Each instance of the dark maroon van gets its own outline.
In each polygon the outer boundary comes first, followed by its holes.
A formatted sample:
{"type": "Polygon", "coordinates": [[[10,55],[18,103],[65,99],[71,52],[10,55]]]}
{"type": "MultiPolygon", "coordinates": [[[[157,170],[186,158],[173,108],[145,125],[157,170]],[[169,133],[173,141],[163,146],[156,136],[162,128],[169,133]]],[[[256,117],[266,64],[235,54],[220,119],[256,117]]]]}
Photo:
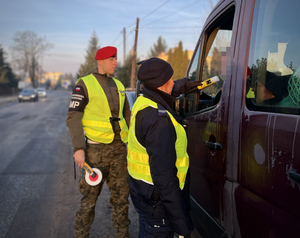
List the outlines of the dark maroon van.
{"type": "Polygon", "coordinates": [[[300,90],[300,0],[220,0],[206,21],[186,74],[190,79],[203,81],[215,76],[219,76],[220,81],[200,91],[183,95],[177,103],[177,110],[183,115],[188,134],[188,152],[190,156],[192,216],[196,230],[204,238],[222,237],[263,238],[275,238],[300,237],[300,90]]]}

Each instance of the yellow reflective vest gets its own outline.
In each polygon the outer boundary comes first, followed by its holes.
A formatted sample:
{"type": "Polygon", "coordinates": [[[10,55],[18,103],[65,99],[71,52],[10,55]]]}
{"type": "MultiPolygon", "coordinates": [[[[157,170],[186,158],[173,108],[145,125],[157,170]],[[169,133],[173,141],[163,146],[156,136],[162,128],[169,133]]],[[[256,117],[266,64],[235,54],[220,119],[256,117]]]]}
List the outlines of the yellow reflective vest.
{"type": "MultiPolygon", "coordinates": [[[[158,109],[157,104],[151,100],[142,96],[139,96],[132,109],[132,113],[130,123],[130,127],[128,137],[128,156],[127,154],[128,170],[129,174],[136,180],[142,180],[145,182],[153,185],[153,183],[150,171],[149,161],[149,157],[147,153],[146,148],[141,145],[138,141],[136,137],[135,132],[136,116],[139,111],[149,106],[158,109]]],[[[186,133],[184,129],[181,124],[176,121],[172,114],[166,111],[170,118],[174,126],[176,132],[177,138],[175,145],[176,152],[177,156],[176,165],[178,171],[177,175],[179,182],[180,189],[183,189],[185,183],[186,177],[187,172],[189,167],[189,157],[187,153],[187,140],[186,133]]]]}
{"type": "MultiPolygon", "coordinates": [[[[85,134],[88,138],[94,141],[107,144],[111,143],[113,141],[115,134],[112,127],[111,120],[112,116],[108,101],[103,89],[95,77],[91,74],[82,78],[86,86],[88,93],[89,99],[89,103],[86,105],[82,119],[82,123],[85,134]]],[[[128,139],[128,128],[125,119],[123,115],[123,110],[125,102],[125,89],[122,83],[118,79],[113,79],[117,86],[119,94],[119,123],[121,130],[120,136],[123,142],[126,143],[128,139]]]]}
{"type": "Polygon", "coordinates": [[[250,88],[246,95],[246,98],[255,98],[255,93],[254,93],[252,88],[250,88]]]}

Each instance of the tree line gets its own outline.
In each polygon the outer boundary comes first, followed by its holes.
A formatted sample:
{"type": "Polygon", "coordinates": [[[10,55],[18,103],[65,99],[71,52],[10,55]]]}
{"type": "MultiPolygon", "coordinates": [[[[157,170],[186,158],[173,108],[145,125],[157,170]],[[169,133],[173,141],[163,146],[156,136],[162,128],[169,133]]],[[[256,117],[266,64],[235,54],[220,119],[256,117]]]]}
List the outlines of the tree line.
{"type": "MultiPolygon", "coordinates": [[[[12,66],[7,62],[6,53],[0,44],[0,87],[4,87],[17,88],[19,81],[27,76],[30,77],[31,81],[32,87],[36,88],[38,85],[38,77],[41,77],[43,72],[42,65],[38,62],[41,62],[47,51],[51,49],[53,45],[47,41],[45,37],[40,37],[32,31],[26,31],[22,32],[18,32],[14,35],[13,44],[11,47],[11,55],[13,66],[12,66]],[[15,75],[14,71],[19,73],[15,75]]],[[[148,58],[153,57],[158,57],[162,52],[167,53],[168,58],[167,60],[172,66],[174,70],[174,79],[183,78],[189,62],[187,50],[183,50],[183,45],[181,41],[179,43],[175,48],[168,48],[166,41],[160,36],[150,49],[148,54],[148,58]]],[[[95,32],[93,32],[86,51],[85,62],[81,64],[77,74],[77,78],[87,75],[95,71],[97,66],[96,60],[94,58],[97,51],[100,47],[99,40],[95,32]]],[[[132,64],[132,55],[128,55],[122,65],[118,64],[115,75],[126,87],[130,87],[132,64]]],[[[72,79],[74,82],[72,75],[68,75],[65,77],[72,79]]],[[[49,79],[44,86],[49,86],[50,84],[49,79]]],[[[137,58],[136,61],[145,60],[137,58]]],[[[138,65],[136,65],[136,73],[138,70],[138,65]]]]}
{"type": "MultiPolygon", "coordinates": [[[[148,54],[148,58],[155,57],[159,57],[162,52],[167,53],[167,62],[170,63],[174,70],[174,80],[176,80],[184,77],[187,68],[190,60],[188,58],[188,51],[183,49],[183,45],[181,41],[179,43],[177,47],[168,49],[166,42],[160,35],[159,37],[152,47],[150,47],[148,54]]],[[[94,58],[97,51],[101,46],[99,43],[99,39],[94,31],[90,39],[88,47],[86,51],[85,62],[81,64],[77,74],[77,78],[85,76],[95,71],[97,66],[96,62],[94,58]]],[[[133,55],[128,55],[122,65],[118,64],[114,77],[118,79],[123,83],[125,87],[130,87],[131,82],[132,60],[133,55]]],[[[138,62],[145,59],[136,58],[136,62],[138,62]]],[[[136,73],[138,70],[139,65],[136,65],[136,73]]]]}
{"type": "MultiPolygon", "coordinates": [[[[38,78],[41,78],[43,74],[42,64],[43,58],[48,50],[49,50],[54,46],[47,41],[45,37],[41,37],[32,31],[16,32],[13,38],[13,43],[11,47],[11,53],[12,65],[8,64],[6,57],[7,53],[6,53],[0,44],[0,88],[18,88],[18,82],[27,77],[29,77],[33,88],[38,88],[38,78]]],[[[49,87],[50,85],[50,80],[47,80],[44,86],[49,87]]]]}
{"type": "Polygon", "coordinates": [[[8,87],[13,88],[18,86],[18,76],[15,75],[10,65],[6,60],[6,53],[0,44],[0,87],[8,87]]]}

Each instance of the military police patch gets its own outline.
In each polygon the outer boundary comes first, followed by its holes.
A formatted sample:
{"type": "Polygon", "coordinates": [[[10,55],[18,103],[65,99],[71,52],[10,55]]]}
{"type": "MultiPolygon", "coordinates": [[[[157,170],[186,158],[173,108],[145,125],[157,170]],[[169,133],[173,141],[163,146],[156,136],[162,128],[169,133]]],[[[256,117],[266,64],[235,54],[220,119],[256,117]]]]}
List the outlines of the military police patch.
{"type": "Polygon", "coordinates": [[[76,111],[83,112],[85,107],[87,103],[87,101],[85,93],[83,87],[79,85],[78,85],[74,87],[72,96],[71,101],[69,107],[69,111],[76,111]]]}

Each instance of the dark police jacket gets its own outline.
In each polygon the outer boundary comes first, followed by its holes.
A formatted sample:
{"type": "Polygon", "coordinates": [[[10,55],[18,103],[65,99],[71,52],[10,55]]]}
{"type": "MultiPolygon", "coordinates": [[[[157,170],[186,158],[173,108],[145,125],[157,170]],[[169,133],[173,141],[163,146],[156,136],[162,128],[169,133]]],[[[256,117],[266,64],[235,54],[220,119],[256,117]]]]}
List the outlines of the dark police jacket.
{"type": "Polygon", "coordinates": [[[149,162],[151,170],[151,174],[154,185],[149,184],[133,178],[129,176],[130,193],[135,207],[143,213],[149,219],[162,220],[173,225],[175,232],[181,235],[186,235],[192,232],[193,225],[189,215],[190,208],[189,199],[189,172],[188,172],[184,189],[180,190],[175,163],[177,157],[175,149],[176,135],[175,129],[169,116],[165,113],[160,113],[160,109],[165,109],[169,111],[179,123],[182,119],[174,112],[172,108],[175,98],[161,91],[154,89],[149,90],[145,88],[142,91],[143,96],[150,99],[158,104],[159,110],[149,107],[138,112],[136,118],[136,126],[135,130],[136,136],[140,144],[145,147],[149,156],[149,162]]]}

